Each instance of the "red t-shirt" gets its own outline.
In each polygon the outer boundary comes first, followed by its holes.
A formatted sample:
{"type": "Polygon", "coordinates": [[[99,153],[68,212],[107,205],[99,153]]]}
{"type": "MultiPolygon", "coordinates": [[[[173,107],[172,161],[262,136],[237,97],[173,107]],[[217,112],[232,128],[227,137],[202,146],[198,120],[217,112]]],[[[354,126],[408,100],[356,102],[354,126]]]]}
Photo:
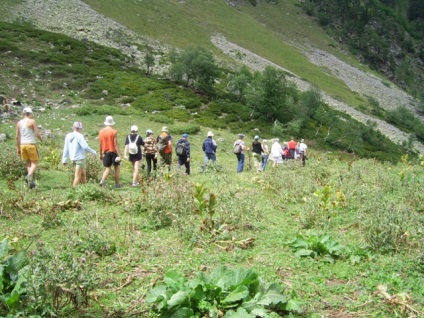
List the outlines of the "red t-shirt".
{"type": "Polygon", "coordinates": [[[112,152],[116,152],[115,145],[115,140],[117,133],[117,131],[111,128],[104,128],[99,131],[98,139],[99,138],[102,153],[106,153],[107,151],[112,152]]]}
{"type": "Polygon", "coordinates": [[[296,142],[293,140],[292,140],[288,142],[288,148],[292,150],[295,150],[296,148],[296,142]]]}

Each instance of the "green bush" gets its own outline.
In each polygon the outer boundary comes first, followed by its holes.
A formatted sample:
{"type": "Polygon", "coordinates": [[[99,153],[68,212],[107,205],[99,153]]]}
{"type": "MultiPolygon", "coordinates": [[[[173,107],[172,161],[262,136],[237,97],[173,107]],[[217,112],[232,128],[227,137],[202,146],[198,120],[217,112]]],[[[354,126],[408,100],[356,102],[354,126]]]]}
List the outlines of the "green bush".
{"type": "Polygon", "coordinates": [[[177,134],[181,134],[185,133],[190,134],[195,134],[199,132],[200,132],[200,126],[195,124],[191,124],[190,123],[186,124],[179,124],[172,127],[172,133],[177,134]]]}
{"type": "Polygon", "coordinates": [[[174,119],[169,117],[165,115],[160,113],[155,113],[157,114],[152,114],[148,116],[148,119],[151,121],[160,123],[170,125],[174,123],[174,119]]]}
{"type": "Polygon", "coordinates": [[[0,177],[6,179],[16,180],[26,174],[26,165],[17,155],[16,145],[13,146],[7,143],[1,143],[2,151],[0,151],[0,177]]]}
{"type": "Polygon", "coordinates": [[[187,110],[180,108],[175,108],[164,112],[165,115],[175,120],[180,121],[189,121],[187,120],[191,118],[190,114],[187,110]]]}

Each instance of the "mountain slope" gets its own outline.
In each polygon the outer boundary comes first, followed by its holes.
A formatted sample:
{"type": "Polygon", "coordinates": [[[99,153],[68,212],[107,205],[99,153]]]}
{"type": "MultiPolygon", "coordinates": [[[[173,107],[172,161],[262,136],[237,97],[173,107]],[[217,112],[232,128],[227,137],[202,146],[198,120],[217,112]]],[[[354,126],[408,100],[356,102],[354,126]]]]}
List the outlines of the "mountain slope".
{"type": "MultiPolygon", "coordinates": [[[[12,6],[8,16],[10,20],[26,18],[39,28],[64,33],[80,39],[86,39],[117,48],[130,55],[138,57],[140,63],[143,58],[143,48],[147,45],[155,47],[157,61],[161,60],[168,50],[168,43],[182,47],[190,44],[203,45],[212,48],[225,64],[243,63],[254,69],[260,69],[269,64],[286,69],[294,75],[291,79],[302,89],[308,89],[311,84],[319,87],[325,94],[324,98],[330,105],[346,112],[361,122],[375,121],[380,131],[394,141],[399,142],[408,141],[409,135],[369,114],[367,98],[371,97],[378,101],[382,108],[391,109],[400,105],[413,109],[414,100],[402,91],[373,75],[363,72],[359,68],[367,70],[341,51],[324,44],[330,41],[323,32],[312,28],[313,24],[304,17],[294,5],[295,1],[286,1],[278,6],[263,6],[259,9],[246,6],[231,7],[224,1],[208,2],[206,10],[203,1],[194,1],[189,3],[173,1],[150,1],[146,2],[122,1],[118,4],[108,0],[102,1],[92,0],[86,1],[91,6],[117,20],[120,24],[98,13],[79,0],[38,2],[33,0],[26,0],[12,6]],[[368,111],[367,115],[357,110],[368,111]],[[223,34],[228,40],[223,41],[223,34]],[[281,18],[285,16],[291,17],[286,19],[281,18]]],[[[157,63],[155,73],[166,73],[166,64],[157,63]]],[[[424,153],[423,144],[415,142],[415,148],[424,153]]]]}

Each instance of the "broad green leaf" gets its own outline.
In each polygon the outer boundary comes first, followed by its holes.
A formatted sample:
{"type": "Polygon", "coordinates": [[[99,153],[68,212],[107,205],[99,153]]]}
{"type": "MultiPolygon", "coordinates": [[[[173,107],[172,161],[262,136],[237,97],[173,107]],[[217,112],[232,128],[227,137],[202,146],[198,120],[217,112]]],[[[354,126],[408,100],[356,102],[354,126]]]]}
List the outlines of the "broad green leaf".
{"type": "Polygon", "coordinates": [[[352,264],[356,264],[360,263],[361,259],[361,257],[357,255],[351,255],[349,258],[349,259],[352,264]]]}
{"type": "Polygon", "coordinates": [[[167,293],[167,289],[165,285],[160,285],[158,286],[157,286],[148,291],[146,295],[146,302],[152,303],[161,301],[162,300],[167,298],[166,291],[167,293]]]}
{"type": "Polygon", "coordinates": [[[238,308],[236,312],[232,310],[231,310],[227,312],[226,313],[223,318],[256,318],[255,315],[253,315],[249,313],[244,309],[242,308],[238,308]]]}
{"type": "Polygon", "coordinates": [[[174,318],[189,318],[194,317],[194,313],[192,309],[190,308],[185,307],[183,308],[179,308],[169,317],[174,318]]]}
{"type": "Polygon", "coordinates": [[[255,317],[259,317],[264,318],[268,317],[268,315],[267,311],[263,308],[256,308],[250,313],[255,317]]]}
{"type": "Polygon", "coordinates": [[[288,311],[290,311],[298,313],[302,313],[303,309],[302,311],[303,302],[297,300],[291,299],[287,302],[286,309],[288,311]]]}
{"type": "Polygon", "coordinates": [[[245,285],[241,285],[239,286],[229,294],[227,296],[222,302],[224,304],[231,304],[239,301],[244,299],[249,296],[249,289],[245,285]]]}
{"type": "Polygon", "coordinates": [[[186,279],[183,275],[173,271],[170,272],[166,273],[164,277],[164,283],[169,287],[176,291],[183,289],[185,282],[186,284],[186,279]]]}
{"type": "Polygon", "coordinates": [[[168,308],[170,309],[173,307],[180,306],[185,303],[185,302],[188,298],[188,294],[189,295],[186,291],[178,291],[177,293],[173,294],[169,300],[167,302],[168,308]]]}
{"type": "Polygon", "coordinates": [[[314,257],[315,253],[313,250],[305,249],[302,249],[298,250],[295,254],[295,256],[300,257],[309,256],[314,257]]]}

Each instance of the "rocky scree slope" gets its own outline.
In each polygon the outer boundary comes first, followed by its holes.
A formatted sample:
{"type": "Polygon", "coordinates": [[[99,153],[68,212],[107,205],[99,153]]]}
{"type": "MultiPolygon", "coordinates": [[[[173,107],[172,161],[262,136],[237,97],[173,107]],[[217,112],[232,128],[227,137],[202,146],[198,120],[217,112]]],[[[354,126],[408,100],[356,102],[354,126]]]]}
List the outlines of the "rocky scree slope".
{"type": "MultiPolygon", "coordinates": [[[[143,37],[120,24],[100,14],[80,0],[25,0],[14,9],[8,17],[10,21],[21,20],[27,20],[38,28],[54,32],[62,33],[80,40],[88,40],[117,49],[128,55],[133,56],[141,66],[145,54],[139,50],[139,46],[149,45],[156,53],[155,59],[157,62],[162,54],[166,54],[170,49],[167,45],[143,37]]],[[[303,47],[302,52],[312,63],[328,69],[332,75],[341,79],[354,91],[364,96],[370,96],[376,99],[383,108],[391,110],[400,106],[404,106],[413,110],[416,101],[403,91],[392,85],[388,86],[382,83],[380,79],[351,66],[332,55],[318,49],[303,47]]],[[[370,121],[375,122],[379,131],[396,143],[407,142],[410,136],[392,125],[380,119],[364,114],[344,103],[335,99],[323,92],[323,100],[336,109],[345,112],[357,120],[363,123],[370,121]]],[[[212,43],[224,53],[254,70],[262,70],[268,65],[283,69],[278,65],[255,54],[246,49],[228,41],[223,36],[217,35],[211,38],[212,43]]],[[[294,75],[288,78],[296,83],[298,88],[303,91],[310,89],[312,85],[289,71],[283,70],[294,75]]],[[[167,67],[156,63],[153,72],[157,74],[166,74],[167,67]]],[[[417,141],[413,144],[417,151],[424,153],[424,145],[417,141]]]]}

